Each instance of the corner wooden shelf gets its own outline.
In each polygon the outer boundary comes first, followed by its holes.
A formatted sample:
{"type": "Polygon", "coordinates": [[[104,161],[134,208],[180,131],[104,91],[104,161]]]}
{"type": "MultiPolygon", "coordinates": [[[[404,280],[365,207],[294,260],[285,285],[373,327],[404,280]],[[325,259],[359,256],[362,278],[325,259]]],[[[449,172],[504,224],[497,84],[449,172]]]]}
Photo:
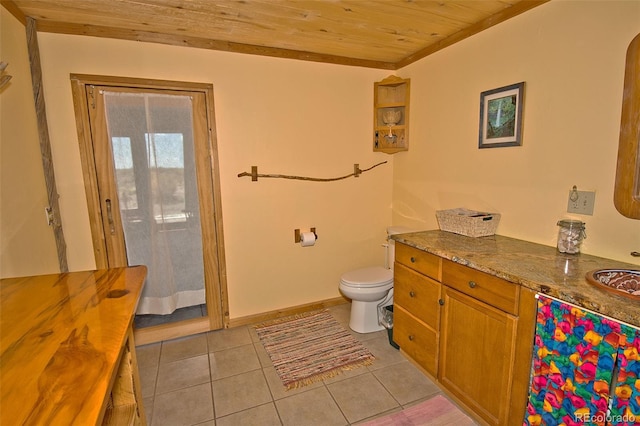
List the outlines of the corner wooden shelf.
{"type": "Polygon", "coordinates": [[[377,152],[384,152],[390,154],[408,150],[409,134],[409,119],[410,79],[404,79],[392,75],[381,81],[374,83],[374,101],[373,150],[377,152]]]}

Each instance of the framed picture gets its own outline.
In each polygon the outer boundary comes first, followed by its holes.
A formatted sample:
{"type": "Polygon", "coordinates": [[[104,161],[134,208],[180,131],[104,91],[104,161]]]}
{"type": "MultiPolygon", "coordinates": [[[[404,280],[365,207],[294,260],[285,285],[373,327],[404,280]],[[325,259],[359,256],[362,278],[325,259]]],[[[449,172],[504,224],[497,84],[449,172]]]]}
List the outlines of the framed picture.
{"type": "Polygon", "coordinates": [[[525,82],[515,84],[487,91],[481,93],[480,104],[479,143],[479,148],[490,148],[497,147],[518,146],[522,145],[522,116],[525,82]]]}

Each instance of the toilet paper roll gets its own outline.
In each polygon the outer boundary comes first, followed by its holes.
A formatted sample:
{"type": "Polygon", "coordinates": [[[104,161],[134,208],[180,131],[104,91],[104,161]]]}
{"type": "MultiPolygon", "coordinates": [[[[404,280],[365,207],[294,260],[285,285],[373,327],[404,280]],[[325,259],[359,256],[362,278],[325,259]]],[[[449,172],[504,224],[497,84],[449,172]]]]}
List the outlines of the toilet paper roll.
{"type": "Polygon", "coordinates": [[[314,245],[316,241],[316,237],[314,233],[312,232],[303,232],[305,233],[301,233],[300,240],[301,246],[303,247],[312,246],[314,245]]]}

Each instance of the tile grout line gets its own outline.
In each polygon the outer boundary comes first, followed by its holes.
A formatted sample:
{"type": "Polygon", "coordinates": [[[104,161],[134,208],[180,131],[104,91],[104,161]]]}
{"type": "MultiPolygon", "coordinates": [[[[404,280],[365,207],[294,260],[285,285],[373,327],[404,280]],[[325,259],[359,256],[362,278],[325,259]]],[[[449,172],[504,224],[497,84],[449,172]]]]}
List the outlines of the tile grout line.
{"type": "Polygon", "coordinates": [[[209,346],[209,332],[205,332],[205,338],[206,344],[207,356],[209,375],[210,382],[209,383],[209,389],[211,397],[211,401],[213,416],[212,420],[213,420],[215,425],[216,415],[216,411],[214,397],[213,384],[214,386],[213,379],[213,374],[211,366],[211,355],[212,353],[209,346]]]}

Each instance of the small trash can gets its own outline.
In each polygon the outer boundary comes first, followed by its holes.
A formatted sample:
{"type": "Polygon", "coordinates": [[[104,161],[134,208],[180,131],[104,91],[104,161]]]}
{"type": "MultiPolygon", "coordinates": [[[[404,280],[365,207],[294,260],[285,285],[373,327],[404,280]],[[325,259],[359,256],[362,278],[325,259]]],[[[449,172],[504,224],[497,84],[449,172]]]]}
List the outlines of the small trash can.
{"type": "Polygon", "coordinates": [[[379,323],[386,328],[390,345],[396,349],[399,349],[399,347],[393,340],[393,305],[384,307],[380,312],[381,316],[379,323]]]}

